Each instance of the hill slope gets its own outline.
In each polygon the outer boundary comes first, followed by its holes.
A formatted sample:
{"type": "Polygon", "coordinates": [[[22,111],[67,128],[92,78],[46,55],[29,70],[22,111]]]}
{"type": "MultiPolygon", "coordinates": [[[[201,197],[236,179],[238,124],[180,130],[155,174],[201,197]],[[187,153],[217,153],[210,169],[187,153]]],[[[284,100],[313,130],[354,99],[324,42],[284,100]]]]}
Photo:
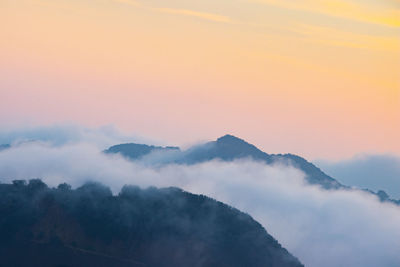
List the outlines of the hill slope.
{"type": "Polygon", "coordinates": [[[300,262],[286,251],[263,227],[248,215],[226,205],[204,196],[191,194],[176,188],[155,189],[151,188],[145,190],[132,186],[125,186],[117,196],[112,195],[110,189],[98,184],[87,184],[73,191],[65,183],[52,190],[39,180],[30,180],[29,185],[22,181],[16,181],[12,184],[0,184],[0,257],[2,266],[143,266],[244,266],[297,267],[302,266],[300,262]]]}
{"type": "Polygon", "coordinates": [[[130,143],[126,144],[122,144],[113,146],[104,151],[106,153],[112,154],[113,153],[119,153],[126,157],[130,158],[131,159],[139,159],[144,156],[152,152],[159,151],[179,151],[181,150],[177,147],[164,147],[149,145],[141,144],[130,143]]]}

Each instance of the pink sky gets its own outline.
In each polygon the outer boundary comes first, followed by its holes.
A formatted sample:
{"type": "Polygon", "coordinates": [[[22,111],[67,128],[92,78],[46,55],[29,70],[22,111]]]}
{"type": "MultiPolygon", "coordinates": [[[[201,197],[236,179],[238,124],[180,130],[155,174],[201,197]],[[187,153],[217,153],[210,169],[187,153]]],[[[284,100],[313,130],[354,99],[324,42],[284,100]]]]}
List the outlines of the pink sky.
{"type": "Polygon", "coordinates": [[[295,4],[291,1],[262,0],[258,1],[171,1],[167,4],[163,1],[97,0],[74,1],[58,0],[5,0],[0,5],[0,30],[0,126],[42,125],[65,122],[92,126],[112,124],[123,130],[178,145],[215,138],[226,133],[237,135],[271,153],[296,153],[312,159],[319,158],[339,159],[363,152],[400,154],[400,18],[400,5],[398,1],[332,1],[300,0],[295,4]]]}

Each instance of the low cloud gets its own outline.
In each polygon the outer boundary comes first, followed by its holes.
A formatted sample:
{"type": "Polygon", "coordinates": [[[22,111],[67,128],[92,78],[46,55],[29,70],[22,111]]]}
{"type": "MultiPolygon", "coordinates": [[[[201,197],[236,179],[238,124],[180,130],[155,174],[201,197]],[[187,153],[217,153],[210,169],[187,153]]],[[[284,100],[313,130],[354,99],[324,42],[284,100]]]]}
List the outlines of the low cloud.
{"type": "Polygon", "coordinates": [[[248,213],[261,223],[278,241],[307,266],[313,267],[322,266],[368,266],[399,266],[400,260],[399,248],[400,244],[400,208],[394,205],[380,202],[373,195],[356,191],[326,191],[314,186],[304,184],[304,174],[296,168],[281,165],[269,166],[262,163],[247,160],[231,162],[213,161],[195,165],[162,165],[157,167],[139,162],[131,162],[117,155],[106,155],[100,152],[95,144],[77,143],[58,146],[41,143],[27,143],[22,145],[0,152],[0,181],[9,182],[14,179],[26,179],[39,177],[53,187],[62,182],[67,182],[76,187],[87,181],[95,180],[108,185],[116,192],[125,184],[133,184],[145,187],[153,185],[159,187],[176,186],[197,194],[204,194],[231,205],[248,213]]]}
{"type": "Polygon", "coordinates": [[[367,188],[374,191],[383,190],[387,192],[393,199],[400,199],[400,157],[393,155],[359,155],[347,160],[334,162],[324,161],[318,161],[316,164],[329,174],[344,184],[363,188],[367,188]]]}
{"type": "Polygon", "coordinates": [[[158,143],[153,140],[138,136],[139,135],[128,135],[121,133],[118,129],[113,126],[104,126],[97,128],[89,128],[77,125],[64,125],[39,126],[25,127],[10,129],[4,129],[0,130],[0,144],[17,144],[32,141],[44,142],[54,146],[61,146],[66,144],[83,143],[91,144],[103,149],[115,144],[127,142],[148,143],[158,143]]]}

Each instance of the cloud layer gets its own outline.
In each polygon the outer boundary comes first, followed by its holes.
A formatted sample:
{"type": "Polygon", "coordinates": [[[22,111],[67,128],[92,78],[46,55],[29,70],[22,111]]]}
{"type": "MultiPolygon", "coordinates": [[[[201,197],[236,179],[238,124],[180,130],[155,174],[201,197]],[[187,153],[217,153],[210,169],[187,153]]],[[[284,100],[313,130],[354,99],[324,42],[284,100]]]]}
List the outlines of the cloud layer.
{"type": "Polygon", "coordinates": [[[373,196],[362,192],[348,191],[325,191],[313,186],[305,185],[303,173],[293,167],[271,166],[251,161],[223,162],[214,161],[191,166],[177,165],[167,165],[160,167],[152,167],[139,162],[135,163],[126,160],[117,155],[103,155],[95,144],[79,143],[56,146],[43,143],[27,143],[11,149],[0,152],[0,181],[9,182],[14,179],[26,179],[39,177],[53,187],[62,182],[67,182],[76,187],[89,180],[99,181],[109,186],[116,192],[125,184],[134,184],[144,187],[153,185],[158,187],[177,186],[194,193],[207,195],[231,205],[248,213],[261,223],[278,241],[306,265],[311,267],[322,266],[399,266],[400,256],[398,249],[400,245],[400,208],[390,204],[381,203],[373,196]]]}

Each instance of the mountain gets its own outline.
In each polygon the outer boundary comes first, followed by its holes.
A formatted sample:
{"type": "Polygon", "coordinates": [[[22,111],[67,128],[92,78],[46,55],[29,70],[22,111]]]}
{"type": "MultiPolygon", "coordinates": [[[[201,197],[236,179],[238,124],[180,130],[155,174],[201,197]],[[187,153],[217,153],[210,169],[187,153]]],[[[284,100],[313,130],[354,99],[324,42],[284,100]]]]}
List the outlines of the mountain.
{"type": "Polygon", "coordinates": [[[10,148],[12,146],[9,144],[0,144],[0,151],[10,148]]]}
{"type": "Polygon", "coordinates": [[[104,151],[104,152],[109,154],[114,153],[119,153],[126,157],[127,157],[131,159],[139,159],[144,156],[152,152],[159,151],[180,151],[179,147],[173,147],[169,146],[165,147],[149,145],[141,144],[130,143],[126,144],[122,144],[113,146],[104,151]]]}
{"type": "MultiPolygon", "coordinates": [[[[262,151],[255,146],[243,140],[232,135],[226,135],[219,138],[215,141],[208,142],[204,144],[192,147],[184,151],[181,150],[177,147],[173,147],[176,152],[171,156],[170,154],[166,155],[169,159],[163,159],[163,163],[194,164],[216,159],[224,161],[231,161],[243,158],[249,158],[271,164],[277,163],[296,166],[306,174],[306,179],[308,183],[321,186],[325,189],[346,189],[350,190],[351,188],[340,183],[336,180],[326,174],[312,163],[301,157],[293,154],[268,154],[262,151]]],[[[144,145],[128,144],[120,144],[105,151],[108,153],[119,153],[132,160],[137,160],[156,151],[167,151],[169,147],[164,148],[144,145]],[[147,151],[137,149],[143,146],[147,147],[147,151]],[[134,156],[139,153],[141,157],[134,156]]],[[[363,191],[373,194],[382,202],[389,202],[400,205],[400,200],[391,199],[383,190],[376,192],[366,189],[363,191]]]]}
{"type": "Polygon", "coordinates": [[[303,265],[285,249],[257,222],[248,215],[222,203],[202,195],[194,195],[176,188],[153,188],[143,189],[133,186],[124,186],[118,195],[113,195],[109,188],[96,183],[88,183],[74,190],[67,184],[62,184],[55,188],[49,188],[41,180],[35,179],[27,183],[21,179],[9,184],[0,184],[0,266],[72,266],[76,267],[85,266],[103,267],[108,266],[122,267],[129,266],[158,266],[162,267],[177,266],[208,266],[229,267],[242,266],[299,267],[303,265]]]}
{"type": "MultiPolygon", "coordinates": [[[[174,155],[170,162],[185,164],[194,164],[216,159],[227,161],[231,161],[243,158],[251,158],[255,160],[263,161],[267,164],[280,163],[289,165],[291,164],[303,171],[306,175],[307,181],[311,184],[321,185],[324,189],[333,189],[342,188],[346,187],[331,177],[327,175],[314,165],[303,158],[292,154],[268,154],[262,151],[255,146],[243,140],[232,135],[226,135],[210,142],[190,148],[186,151],[182,151],[176,148],[180,155],[174,155]]],[[[119,153],[130,159],[135,160],[139,159],[138,154],[141,158],[160,148],[152,146],[129,144],[121,144],[110,148],[105,152],[110,153],[119,153]]]]}
{"type": "Polygon", "coordinates": [[[373,191],[368,189],[362,189],[366,192],[373,194],[382,202],[389,202],[398,205],[400,205],[400,199],[396,200],[397,199],[391,199],[387,193],[383,190],[379,190],[376,192],[373,191]]]}

